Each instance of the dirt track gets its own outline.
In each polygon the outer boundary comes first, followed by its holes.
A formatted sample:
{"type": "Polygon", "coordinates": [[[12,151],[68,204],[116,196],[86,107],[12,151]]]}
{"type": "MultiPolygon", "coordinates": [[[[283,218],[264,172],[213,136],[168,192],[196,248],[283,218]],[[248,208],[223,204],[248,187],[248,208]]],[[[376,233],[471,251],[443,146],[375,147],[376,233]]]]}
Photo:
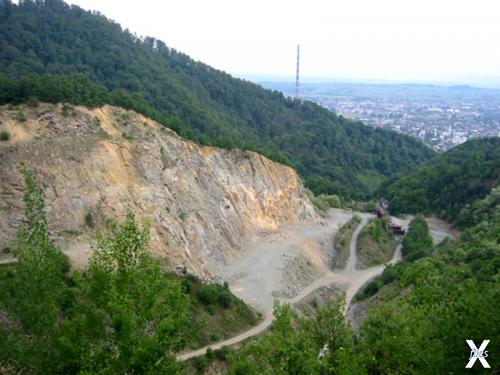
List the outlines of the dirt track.
{"type": "MultiPolygon", "coordinates": [[[[325,271],[323,276],[311,283],[301,290],[301,292],[292,298],[275,298],[281,302],[293,304],[298,302],[316,290],[324,286],[334,283],[346,286],[346,297],[345,313],[354,296],[360,289],[365,284],[371,279],[379,275],[383,272],[385,265],[381,265],[367,269],[361,270],[356,270],[356,244],[359,233],[368,220],[373,215],[361,214],[362,220],[356,229],[351,240],[349,259],[346,268],[339,272],[325,271]]],[[[267,330],[271,325],[273,320],[272,307],[269,307],[264,310],[264,319],[260,324],[238,335],[226,340],[196,350],[181,354],[176,359],[183,360],[203,355],[209,347],[213,350],[219,349],[224,346],[230,346],[257,335],[267,330]]],[[[390,263],[398,263],[401,259],[401,246],[398,246],[390,263]]],[[[259,275],[262,275],[269,271],[269,264],[265,263],[267,272],[260,270],[259,275]]],[[[259,262],[257,268],[258,270],[264,263],[259,262]]],[[[305,233],[311,235],[311,227],[305,233]]],[[[262,301],[268,303],[267,295],[262,301]]],[[[237,293],[242,290],[232,288],[237,293]]],[[[266,291],[260,288],[260,294],[266,291]]],[[[249,268],[248,275],[253,271],[249,268]]],[[[264,282],[260,287],[266,286],[264,282]]],[[[243,279],[248,280],[244,275],[243,279]]],[[[249,265],[248,261],[244,264],[249,265]]],[[[258,290],[255,295],[259,294],[258,290]]],[[[266,262],[270,259],[266,258],[266,262]]]]}

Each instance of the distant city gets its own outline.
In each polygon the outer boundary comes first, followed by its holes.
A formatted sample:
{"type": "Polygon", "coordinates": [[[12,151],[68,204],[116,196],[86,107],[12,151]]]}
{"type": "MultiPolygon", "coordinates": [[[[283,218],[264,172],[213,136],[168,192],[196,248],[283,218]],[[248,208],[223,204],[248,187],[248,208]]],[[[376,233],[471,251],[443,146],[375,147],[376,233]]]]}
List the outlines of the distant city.
{"type": "MultiPolygon", "coordinates": [[[[500,90],[494,89],[476,88],[469,86],[442,86],[422,84],[370,84],[348,83],[306,83],[300,85],[300,98],[313,101],[328,109],[346,117],[355,119],[372,126],[390,129],[419,138],[435,150],[444,151],[471,138],[491,136],[500,136],[500,90]]],[[[291,82],[268,82],[258,82],[264,87],[280,91],[289,96],[295,96],[295,84],[291,82]]]]}

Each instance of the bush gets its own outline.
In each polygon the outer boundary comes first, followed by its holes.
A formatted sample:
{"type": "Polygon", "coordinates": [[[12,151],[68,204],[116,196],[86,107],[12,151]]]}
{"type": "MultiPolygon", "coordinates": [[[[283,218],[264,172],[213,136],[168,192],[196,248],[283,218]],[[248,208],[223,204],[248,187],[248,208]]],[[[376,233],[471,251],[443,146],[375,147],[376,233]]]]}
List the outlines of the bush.
{"type": "Polygon", "coordinates": [[[210,341],[215,342],[217,342],[219,339],[219,335],[218,335],[214,333],[215,334],[210,335],[210,341]]]}
{"type": "Polygon", "coordinates": [[[232,301],[232,297],[228,289],[214,284],[210,285],[202,285],[197,293],[197,297],[200,302],[206,305],[213,305],[217,304],[224,308],[230,308],[232,301]]]}
{"type": "Polygon", "coordinates": [[[207,307],[206,305],[206,310],[209,315],[214,316],[215,314],[215,309],[213,305],[208,305],[207,307]]]}
{"type": "Polygon", "coordinates": [[[24,122],[27,121],[27,117],[25,113],[21,111],[20,111],[16,114],[15,119],[20,122],[24,122]]]}
{"type": "Polygon", "coordinates": [[[8,141],[10,138],[10,136],[8,132],[7,131],[4,131],[0,132],[0,141],[8,141]]]}
{"type": "Polygon", "coordinates": [[[206,305],[212,305],[217,301],[218,297],[218,293],[215,286],[213,285],[203,285],[198,291],[197,293],[197,297],[200,302],[206,305]]]}
{"type": "Polygon", "coordinates": [[[39,106],[39,102],[38,98],[34,97],[30,97],[26,102],[29,107],[35,108],[39,106]]]}
{"type": "Polygon", "coordinates": [[[67,117],[73,114],[74,113],[73,108],[72,106],[66,103],[64,103],[62,107],[62,115],[65,117],[67,117]]]}
{"type": "Polygon", "coordinates": [[[394,266],[390,265],[388,265],[384,270],[381,276],[380,275],[380,280],[383,284],[384,285],[388,284],[397,279],[398,279],[398,274],[396,271],[394,266]]]}
{"type": "Polygon", "coordinates": [[[87,212],[89,213],[86,213],[84,218],[85,224],[86,226],[90,228],[94,228],[95,224],[92,213],[91,212],[87,212]]]}
{"type": "Polygon", "coordinates": [[[228,356],[231,352],[231,349],[225,345],[218,350],[215,351],[215,356],[216,354],[217,359],[222,360],[226,360],[228,356]]]}
{"type": "Polygon", "coordinates": [[[337,208],[342,207],[342,203],[340,199],[337,195],[330,195],[322,194],[315,196],[313,192],[306,188],[306,193],[313,204],[317,209],[321,211],[325,211],[331,208],[337,208]]]}
{"type": "Polygon", "coordinates": [[[205,357],[210,361],[212,361],[216,357],[214,352],[211,348],[207,348],[207,350],[205,354],[205,357]]]}
{"type": "Polygon", "coordinates": [[[220,293],[218,297],[218,302],[220,306],[224,308],[228,308],[231,306],[232,300],[230,293],[225,289],[223,289],[220,293]]]}

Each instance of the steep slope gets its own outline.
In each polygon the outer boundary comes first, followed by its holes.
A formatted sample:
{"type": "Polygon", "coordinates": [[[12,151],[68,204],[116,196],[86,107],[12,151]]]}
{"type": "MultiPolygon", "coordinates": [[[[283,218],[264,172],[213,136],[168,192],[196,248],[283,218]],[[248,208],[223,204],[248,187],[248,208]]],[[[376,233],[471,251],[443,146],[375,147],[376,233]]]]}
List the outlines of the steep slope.
{"type": "Polygon", "coordinates": [[[494,188],[500,184],[500,138],[487,138],[483,139],[471,140],[442,154],[420,167],[417,171],[382,188],[380,192],[389,199],[391,211],[397,213],[403,212],[408,213],[433,212],[452,222],[460,222],[460,211],[465,207],[478,199],[484,198],[494,188]]]}
{"type": "Polygon", "coordinates": [[[313,222],[319,218],[304,192],[303,186],[296,172],[289,167],[271,161],[256,153],[238,150],[230,151],[199,145],[183,140],[169,130],[137,113],[109,106],[93,109],[47,104],[41,104],[36,107],[0,107],[0,131],[9,134],[9,140],[0,142],[0,161],[4,168],[0,177],[0,243],[8,246],[22,220],[21,180],[17,166],[24,162],[35,170],[45,193],[52,233],[74,261],[84,263],[88,254],[87,235],[94,226],[103,227],[109,219],[123,217],[129,207],[151,224],[152,247],[157,254],[167,258],[174,266],[184,266],[200,275],[212,274],[238,255],[242,240],[262,231],[277,229],[282,224],[313,222]]]}
{"type": "Polygon", "coordinates": [[[182,135],[203,144],[248,149],[260,152],[278,161],[287,161],[298,170],[308,186],[318,193],[327,193],[356,198],[368,196],[384,178],[409,171],[433,156],[433,152],[417,140],[389,131],[371,128],[336,115],[312,103],[288,99],[278,92],[266,90],[257,85],[234,78],[167,47],[163,42],[150,38],[139,38],[99,14],[87,12],[58,0],[23,1],[17,6],[9,0],[2,0],[0,6],[0,72],[15,77],[35,73],[67,74],[81,73],[110,90],[125,90],[136,93],[164,116],[171,119],[168,123],[182,135]]]}

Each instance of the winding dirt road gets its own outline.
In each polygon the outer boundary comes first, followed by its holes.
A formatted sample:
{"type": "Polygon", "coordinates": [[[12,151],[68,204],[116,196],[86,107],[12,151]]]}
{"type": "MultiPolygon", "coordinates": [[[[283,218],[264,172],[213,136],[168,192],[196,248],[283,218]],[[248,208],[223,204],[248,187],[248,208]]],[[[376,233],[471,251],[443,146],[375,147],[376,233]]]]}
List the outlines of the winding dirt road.
{"type": "MultiPolygon", "coordinates": [[[[361,230],[367,223],[369,216],[361,214],[362,220],[354,232],[350,243],[349,252],[349,258],[345,269],[335,273],[330,271],[303,289],[299,294],[292,298],[288,299],[277,299],[283,303],[294,304],[300,301],[319,288],[332,284],[342,284],[346,286],[346,303],[344,309],[344,313],[346,313],[354,295],[370,280],[383,272],[385,265],[381,265],[362,270],[356,270],[356,264],[357,260],[356,253],[356,247],[358,236],[361,230]]],[[[230,346],[257,335],[267,330],[271,326],[273,319],[273,313],[271,309],[264,313],[264,318],[262,322],[256,326],[229,339],[178,355],[177,359],[181,361],[200,356],[205,354],[208,348],[215,350],[222,348],[224,346],[230,346]]],[[[393,264],[401,261],[401,244],[396,250],[394,255],[390,263],[393,264]]]]}

